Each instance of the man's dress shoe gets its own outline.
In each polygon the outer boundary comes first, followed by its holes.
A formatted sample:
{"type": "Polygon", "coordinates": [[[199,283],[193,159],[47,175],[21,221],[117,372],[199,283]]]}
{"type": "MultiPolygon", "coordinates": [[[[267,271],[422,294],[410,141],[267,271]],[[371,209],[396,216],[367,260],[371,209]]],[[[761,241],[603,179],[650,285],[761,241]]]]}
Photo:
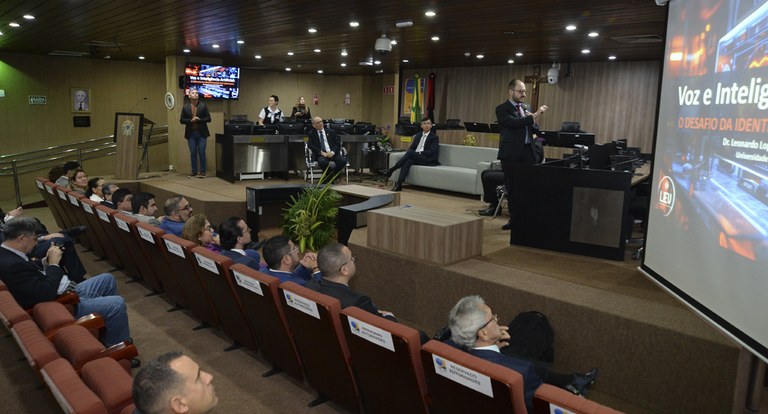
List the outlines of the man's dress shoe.
{"type": "Polygon", "coordinates": [[[501,228],[502,230],[507,231],[511,230],[511,222],[506,222],[501,228]]]}
{"type": "Polygon", "coordinates": [[[399,183],[395,183],[391,189],[390,191],[398,192],[402,190],[402,185],[399,183]]]}
{"type": "Polygon", "coordinates": [[[380,174],[384,175],[389,178],[392,175],[392,171],[389,169],[382,169],[378,171],[380,174]]]}
{"type": "Polygon", "coordinates": [[[497,207],[496,205],[489,205],[488,207],[484,209],[478,210],[478,214],[481,216],[492,216],[495,214],[497,207]]]}

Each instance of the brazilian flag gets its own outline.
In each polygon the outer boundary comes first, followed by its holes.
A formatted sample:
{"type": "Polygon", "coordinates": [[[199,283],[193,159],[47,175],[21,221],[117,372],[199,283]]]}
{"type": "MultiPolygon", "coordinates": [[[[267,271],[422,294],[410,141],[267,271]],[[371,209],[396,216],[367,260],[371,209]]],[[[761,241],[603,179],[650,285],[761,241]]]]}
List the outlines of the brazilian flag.
{"type": "Polygon", "coordinates": [[[414,84],[413,99],[411,109],[411,118],[410,116],[411,123],[420,123],[422,116],[422,112],[420,104],[420,97],[419,95],[421,87],[421,81],[420,76],[417,72],[414,76],[414,84]]]}

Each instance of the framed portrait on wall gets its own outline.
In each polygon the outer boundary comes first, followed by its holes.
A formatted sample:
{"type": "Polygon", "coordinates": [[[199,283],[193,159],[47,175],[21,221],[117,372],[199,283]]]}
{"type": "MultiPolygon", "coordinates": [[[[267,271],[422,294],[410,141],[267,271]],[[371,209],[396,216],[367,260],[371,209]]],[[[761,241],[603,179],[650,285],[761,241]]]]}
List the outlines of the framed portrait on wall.
{"type": "Polygon", "coordinates": [[[75,87],[71,88],[71,92],[72,112],[77,113],[90,113],[92,109],[91,93],[89,88],[85,88],[75,87]]]}

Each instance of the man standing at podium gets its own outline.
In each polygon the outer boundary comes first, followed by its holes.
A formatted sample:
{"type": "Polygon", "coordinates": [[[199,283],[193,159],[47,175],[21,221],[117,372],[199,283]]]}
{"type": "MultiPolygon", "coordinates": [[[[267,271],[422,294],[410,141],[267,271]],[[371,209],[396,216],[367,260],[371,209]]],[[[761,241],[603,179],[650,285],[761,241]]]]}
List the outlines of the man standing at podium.
{"type": "Polygon", "coordinates": [[[184,104],[180,119],[180,123],[185,124],[185,137],[188,141],[191,159],[191,174],[188,178],[205,178],[206,174],[206,148],[207,138],[210,134],[206,124],[212,120],[206,104],[199,101],[199,95],[197,89],[190,89],[188,95],[189,101],[184,104]],[[200,160],[200,168],[198,174],[198,155],[200,160]]]}
{"type": "MultiPolygon", "coordinates": [[[[524,104],[526,93],[525,83],[517,79],[513,79],[509,84],[508,88],[509,100],[497,106],[495,111],[500,131],[500,141],[498,155],[504,174],[507,192],[511,197],[513,179],[515,167],[519,164],[532,164],[536,163],[534,132],[538,128],[535,122],[549,108],[545,105],[541,105],[535,113],[528,112],[529,106],[524,104]]],[[[502,230],[511,230],[511,221],[502,226],[502,230]]],[[[511,216],[512,203],[508,203],[511,216]]]]}

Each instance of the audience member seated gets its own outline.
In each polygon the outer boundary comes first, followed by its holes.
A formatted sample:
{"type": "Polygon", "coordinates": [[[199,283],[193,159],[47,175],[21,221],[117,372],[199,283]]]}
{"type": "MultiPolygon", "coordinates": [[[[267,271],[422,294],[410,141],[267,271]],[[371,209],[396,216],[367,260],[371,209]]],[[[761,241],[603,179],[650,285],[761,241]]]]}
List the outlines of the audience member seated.
{"type": "Polygon", "coordinates": [[[88,180],[87,189],[85,195],[91,200],[98,203],[102,202],[104,200],[103,193],[103,187],[105,183],[104,179],[100,177],[95,177],[88,180]]]}
{"type": "Polygon", "coordinates": [[[185,239],[193,242],[209,250],[217,253],[221,251],[218,235],[214,235],[214,230],[207,218],[204,214],[197,214],[190,217],[183,225],[181,237],[185,239]]]}
{"type": "Polygon", "coordinates": [[[322,275],[319,271],[316,254],[312,252],[306,252],[303,257],[299,260],[299,249],[294,243],[284,236],[275,236],[267,240],[262,250],[267,266],[262,272],[278,278],[281,282],[291,281],[303,286],[309,281],[314,279],[318,280],[322,279],[322,275]]]}
{"type": "Polygon", "coordinates": [[[189,202],[182,195],[177,195],[169,198],[164,205],[164,215],[160,228],[164,230],[166,233],[175,235],[181,237],[184,224],[190,217],[193,210],[189,202]]]}
{"type": "Polygon", "coordinates": [[[412,144],[406,152],[397,162],[394,166],[381,172],[389,178],[395,170],[401,169],[396,182],[390,191],[401,191],[402,185],[406,179],[410,171],[411,165],[422,165],[431,166],[440,165],[438,160],[439,146],[439,139],[435,132],[432,131],[432,122],[428,117],[424,117],[421,122],[422,131],[414,135],[412,140],[412,144]]]}
{"type": "Polygon", "coordinates": [[[103,199],[104,200],[99,203],[105,206],[110,208],[115,209],[115,205],[112,201],[113,193],[119,189],[118,185],[111,183],[107,183],[102,187],[103,199]]]}
{"type": "Polygon", "coordinates": [[[353,290],[349,286],[349,282],[356,273],[355,257],[348,247],[340,243],[333,243],[322,248],[318,254],[318,265],[323,276],[319,279],[314,279],[306,283],[307,288],[338,299],[342,309],[351,306],[355,306],[371,313],[396,321],[394,315],[390,312],[379,310],[369,297],[353,290]]]}
{"type": "MultiPolygon", "coordinates": [[[[75,248],[73,240],[88,229],[86,226],[78,226],[55,233],[49,233],[44,225],[36,218],[34,218],[40,227],[40,235],[37,244],[28,255],[30,260],[37,261],[41,260],[47,256],[48,251],[52,244],[56,244],[63,248],[63,254],[59,265],[64,268],[66,273],[70,279],[78,283],[83,281],[86,272],[75,248]]],[[[0,219],[0,244],[4,239],[5,224],[17,217],[20,217],[23,213],[23,207],[18,207],[0,219]]]]}
{"type": "Polygon", "coordinates": [[[18,217],[8,223],[5,229],[5,239],[0,247],[0,278],[22,308],[31,308],[37,303],[54,300],[60,294],[71,291],[77,293],[80,298],[75,314],[76,319],[91,313],[99,313],[105,319],[105,330],[101,341],[108,347],[130,339],[127,311],[124,299],[117,294],[117,286],[114,277],[107,273],[92,277],[80,283],[72,282],[59,265],[62,258],[62,248],[56,245],[51,245],[44,260],[37,263],[30,261],[27,256],[34,249],[42,228],[34,218],[26,217],[18,217]]]}
{"type": "Polygon", "coordinates": [[[312,151],[314,159],[316,160],[320,169],[325,171],[329,167],[333,168],[333,171],[329,171],[330,176],[338,178],[347,164],[347,160],[342,156],[341,149],[341,141],[335,131],[324,127],[323,122],[321,117],[314,117],[312,120],[312,128],[308,135],[307,147],[312,151]]]}
{"type": "Polygon", "coordinates": [[[144,366],[135,377],[133,382],[132,397],[138,412],[145,414],[187,413],[189,414],[208,413],[217,405],[218,400],[213,383],[213,377],[210,373],[203,371],[195,361],[178,351],[173,351],[159,356],[144,366]]]}
{"type": "Polygon", "coordinates": [[[238,217],[230,217],[219,226],[219,236],[221,249],[220,254],[232,259],[234,263],[240,263],[250,267],[257,271],[261,270],[260,259],[259,253],[253,249],[247,249],[246,246],[251,243],[251,230],[242,218],[238,217]]]}
{"type": "Polygon", "coordinates": [[[158,226],[162,223],[154,216],[158,209],[154,194],[146,192],[140,192],[132,197],[131,202],[132,212],[131,210],[131,215],[138,220],[144,222],[157,226],[158,226]]]}
{"type": "Polygon", "coordinates": [[[478,210],[478,214],[482,216],[493,216],[496,212],[499,201],[499,196],[497,190],[497,188],[505,183],[503,170],[499,169],[488,169],[481,172],[481,179],[483,187],[483,201],[484,201],[490,204],[484,209],[478,210]]]}
{"type": "Polygon", "coordinates": [[[69,178],[70,174],[74,175],[74,171],[80,168],[80,164],[76,161],[69,161],[64,164],[62,173],[60,177],[55,180],[55,184],[61,187],[69,187],[69,178]]]}
{"type": "Polygon", "coordinates": [[[85,195],[88,188],[88,179],[86,174],[82,168],[77,168],[79,169],[71,170],[68,174],[68,188],[73,191],[77,192],[83,195],[85,195]]]}
{"type": "Polygon", "coordinates": [[[598,372],[596,368],[585,374],[560,374],[549,370],[549,364],[541,361],[533,361],[513,355],[504,354],[504,348],[510,344],[509,326],[502,326],[498,324],[498,318],[480,296],[474,295],[461,298],[449,313],[449,325],[451,333],[451,340],[454,344],[473,355],[491,362],[504,366],[520,373],[523,377],[525,389],[524,393],[527,407],[532,413],[532,398],[536,390],[543,382],[563,388],[578,395],[586,396],[587,389],[596,379],[598,372]]]}
{"type": "Polygon", "coordinates": [[[293,107],[291,113],[291,117],[298,121],[303,121],[311,119],[311,115],[309,107],[307,107],[305,99],[303,96],[300,96],[297,102],[296,106],[293,107]]]}
{"type": "Polygon", "coordinates": [[[126,213],[130,215],[132,212],[132,200],[133,196],[130,190],[126,188],[121,188],[112,193],[112,202],[114,205],[116,210],[122,213],[126,213]]]}

